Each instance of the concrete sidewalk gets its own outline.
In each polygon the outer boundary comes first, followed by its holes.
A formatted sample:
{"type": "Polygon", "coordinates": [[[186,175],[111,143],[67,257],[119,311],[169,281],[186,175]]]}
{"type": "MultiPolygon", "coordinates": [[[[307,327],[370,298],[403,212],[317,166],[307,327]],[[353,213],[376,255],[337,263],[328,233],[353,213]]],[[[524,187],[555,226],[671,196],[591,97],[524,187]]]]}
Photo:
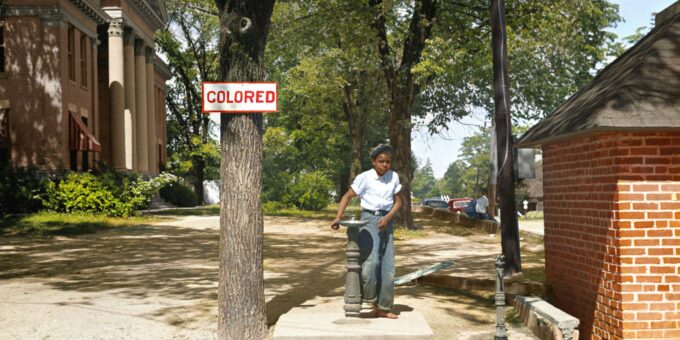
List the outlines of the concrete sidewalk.
{"type": "Polygon", "coordinates": [[[518,219],[519,227],[520,231],[531,233],[537,235],[544,236],[544,220],[525,220],[521,219],[518,219]]]}

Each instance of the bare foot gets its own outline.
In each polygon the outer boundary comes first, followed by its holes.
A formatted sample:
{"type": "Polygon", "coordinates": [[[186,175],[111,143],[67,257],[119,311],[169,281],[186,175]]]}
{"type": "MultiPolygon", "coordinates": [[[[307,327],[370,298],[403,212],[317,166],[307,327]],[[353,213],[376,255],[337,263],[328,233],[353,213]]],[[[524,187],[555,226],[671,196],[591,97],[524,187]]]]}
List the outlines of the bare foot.
{"type": "Polygon", "coordinates": [[[390,319],[396,319],[399,317],[396,314],[378,309],[376,309],[375,314],[378,318],[382,317],[390,319]]]}

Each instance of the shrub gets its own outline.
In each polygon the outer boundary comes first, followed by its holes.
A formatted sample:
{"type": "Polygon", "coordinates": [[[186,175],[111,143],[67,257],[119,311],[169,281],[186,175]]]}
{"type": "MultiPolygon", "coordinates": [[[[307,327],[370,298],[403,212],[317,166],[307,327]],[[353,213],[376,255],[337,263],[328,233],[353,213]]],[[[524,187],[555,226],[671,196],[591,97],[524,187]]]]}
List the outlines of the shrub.
{"type": "Polygon", "coordinates": [[[264,214],[271,214],[287,208],[289,208],[289,206],[283,202],[273,201],[269,201],[271,202],[263,202],[262,207],[264,214]]]}
{"type": "Polygon", "coordinates": [[[132,198],[136,209],[145,209],[149,207],[153,195],[158,192],[164,187],[177,182],[177,176],[164,172],[148,181],[141,180],[137,180],[131,189],[132,193],[132,198]]]}
{"type": "Polygon", "coordinates": [[[39,176],[35,168],[27,168],[15,167],[7,165],[0,168],[0,216],[17,213],[26,213],[35,212],[39,210],[43,207],[41,197],[45,192],[45,188],[48,180],[39,176]]]}
{"type": "Polygon", "coordinates": [[[127,178],[120,182],[121,186],[116,187],[113,178],[107,177],[98,178],[90,173],[71,173],[64,179],[58,182],[52,182],[48,183],[46,197],[43,204],[49,209],[58,212],[63,212],[67,213],[76,212],[102,213],[111,216],[119,216],[126,217],[130,215],[134,212],[134,204],[130,197],[125,197],[126,189],[130,187],[130,182],[127,178]]]}
{"type": "Polygon", "coordinates": [[[535,220],[539,220],[544,218],[544,216],[543,211],[530,211],[526,213],[525,218],[526,219],[535,220]]]}
{"type": "Polygon", "coordinates": [[[176,177],[169,174],[162,174],[148,181],[141,179],[136,175],[132,175],[114,172],[106,172],[98,176],[88,173],[70,173],[63,181],[49,182],[46,186],[46,192],[43,202],[45,206],[52,211],[68,213],[76,212],[101,213],[110,216],[117,216],[126,217],[134,214],[135,210],[147,208],[151,198],[163,185],[176,181],[176,177]]]}
{"type": "Polygon", "coordinates": [[[198,203],[198,198],[196,194],[188,187],[178,182],[174,182],[165,186],[160,189],[160,195],[164,200],[173,204],[179,207],[195,207],[198,203]]]}
{"type": "Polygon", "coordinates": [[[330,192],[333,190],[333,183],[321,172],[315,171],[300,175],[290,187],[290,193],[286,200],[302,210],[311,210],[316,211],[321,210],[327,206],[330,202],[331,196],[330,192]]]}

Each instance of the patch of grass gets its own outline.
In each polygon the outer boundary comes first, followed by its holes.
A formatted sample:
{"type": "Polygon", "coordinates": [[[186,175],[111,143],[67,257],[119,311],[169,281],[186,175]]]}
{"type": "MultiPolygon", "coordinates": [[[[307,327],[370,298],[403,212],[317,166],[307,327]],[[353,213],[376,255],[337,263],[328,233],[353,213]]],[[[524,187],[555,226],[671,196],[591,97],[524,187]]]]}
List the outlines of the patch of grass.
{"type": "Polygon", "coordinates": [[[197,216],[219,216],[220,212],[220,205],[207,205],[205,206],[196,207],[190,208],[181,208],[158,211],[145,213],[145,215],[152,215],[175,216],[188,216],[192,215],[197,216]]]}
{"type": "Polygon", "coordinates": [[[73,235],[93,233],[111,228],[122,227],[128,227],[158,221],[161,219],[146,217],[131,217],[127,218],[109,217],[103,215],[83,214],[66,214],[50,212],[40,212],[34,214],[23,216],[10,216],[0,220],[0,235],[11,236],[36,235],[42,236],[53,235],[73,235]]]}
{"type": "Polygon", "coordinates": [[[528,242],[532,244],[543,244],[544,237],[536,234],[523,231],[520,231],[520,237],[524,240],[522,241],[528,242]]]}
{"type": "Polygon", "coordinates": [[[543,266],[539,266],[535,267],[527,268],[526,267],[522,269],[522,275],[529,280],[541,283],[545,283],[545,267],[543,266]]]}
{"type": "Polygon", "coordinates": [[[483,230],[472,227],[467,227],[456,224],[450,221],[441,220],[434,217],[430,217],[420,213],[413,213],[415,224],[428,230],[431,230],[438,233],[442,233],[451,235],[462,236],[480,235],[485,233],[483,230]]]}
{"type": "Polygon", "coordinates": [[[531,220],[543,220],[544,218],[544,212],[542,211],[530,211],[525,214],[524,219],[531,220]]]}
{"type": "MultiPolygon", "coordinates": [[[[270,216],[280,216],[313,219],[333,220],[337,214],[338,206],[337,204],[332,204],[319,211],[308,211],[295,208],[285,208],[272,210],[265,212],[265,215],[270,216]]],[[[345,210],[345,216],[349,216],[353,214],[358,219],[361,209],[359,206],[348,206],[345,210]]]]}
{"type": "Polygon", "coordinates": [[[394,231],[394,236],[395,240],[407,240],[423,238],[423,237],[427,236],[427,232],[421,229],[415,230],[410,230],[406,228],[395,228],[394,231]]]}
{"type": "MultiPolygon", "coordinates": [[[[296,208],[286,207],[277,208],[263,211],[265,216],[280,216],[301,218],[310,219],[320,219],[331,220],[335,218],[337,212],[338,206],[337,204],[332,204],[319,211],[311,211],[301,210],[296,208]]],[[[188,216],[192,215],[205,216],[219,216],[220,212],[220,205],[207,205],[209,206],[204,206],[192,208],[174,209],[145,213],[147,215],[180,216],[188,216]]],[[[355,217],[358,218],[361,208],[357,206],[348,206],[345,211],[345,215],[355,214],[355,217]]]]}
{"type": "Polygon", "coordinates": [[[516,308],[513,307],[509,308],[506,307],[505,312],[505,320],[507,323],[517,327],[523,324],[523,322],[516,308]]]}

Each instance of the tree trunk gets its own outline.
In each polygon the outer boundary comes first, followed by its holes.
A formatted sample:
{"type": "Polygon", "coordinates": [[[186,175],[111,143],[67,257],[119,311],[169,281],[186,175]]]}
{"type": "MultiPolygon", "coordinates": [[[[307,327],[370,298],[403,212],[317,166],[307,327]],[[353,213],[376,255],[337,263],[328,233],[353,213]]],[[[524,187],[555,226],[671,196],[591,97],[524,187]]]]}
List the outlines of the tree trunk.
{"type": "Polygon", "coordinates": [[[414,99],[418,92],[418,88],[411,74],[411,70],[420,60],[426,41],[430,37],[438,5],[437,0],[419,0],[415,1],[407,35],[402,49],[403,53],[397,66],[395,57],[389,45],[386,11],[382,0],[368,0],[369,4],[372,8],[374,17],[371,25],[376,32],[380,62],[390,93],[390,108],[388,122],[388,133],[394,152],[394,167],[400,175],[400,179],[402,186],[401,192],[404,205],[397,219],[397,224],[415,230],[411,207],[411,185],[413,177],[413,172],[411,156],[411,133],[412,128],[411,115],[414,99]]]}
{"type": "Polygon", "coordinates": [[[343,86],[343,92],[345,99],[344,108],[345,114],[348,124],[351,148],[351,159],[349,171],[349,176],[351,182],[361,171],[361,152],[364,136],[363,122],[353,91],[353,87],[350,83],[343,86]]]}
{"type": "MultiPolygon", "coordinates": [[[[220,243],[220,260],[218,294],[218,338],[223,339],[264,339],[267,334],[263,273],[263,217],[260,198],[262,184],[262,113],[254,114],[222,114],[220,130],[221,134],[220,243]]],[[[220,81],[260,81],[264,79],[263,59],[267,36],[274,4],[273,0],[242,1],[232,0],[216,0],[220,16],[221,31],[220,38],[220,81]]]]}
{"type": "Polygon", "coordinates": [[[205,178],[205,167],[206,161],[203,156],[194,156],[192,162],[193,163],[194,191],[196,193],[198,200],[198,205],[204,205],[204,191],[203,182],[205,178]]]}
{"type": "Polygon", "coordinates": [[[411,197],[411,186],[413,178],[413,169],[411,153],[411,112],[414,95],[413,89],[414,85],[409,69],[407,74],[403,74],[394,80],[399,82],[392,87],[390,111],[388,122],[388,134],[390,139],[390,143],[394,149],[393,156],[394,168],[398,172],[402,186],[401,193],[403,204],[400,214],[396,217],[396,224],[411,229],[416,229],[412,216],[411,197]]]}
{"type": "Polygon", "coordinates": [[[498,192],[500,200],[501,214],[501,233],[502,251],[505,258],[504,274],[509,275],[521,272],[521,265],[518,224],[516,211],[512,143],[512,129],[510,113],[510,102],[505,22],[504,0],[492,0],[491,7],[491,16],[494,84],[495,116],[497,139],[497,159],[500,178],[498,182],[498,192]]]}

